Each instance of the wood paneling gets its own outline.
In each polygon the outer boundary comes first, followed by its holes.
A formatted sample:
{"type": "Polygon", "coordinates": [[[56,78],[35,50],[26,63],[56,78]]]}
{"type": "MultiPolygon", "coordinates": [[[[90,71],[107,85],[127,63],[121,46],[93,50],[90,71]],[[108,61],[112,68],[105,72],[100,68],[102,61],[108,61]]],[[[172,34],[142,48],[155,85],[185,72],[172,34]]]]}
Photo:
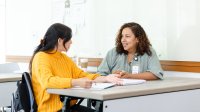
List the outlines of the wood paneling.
{"type": "Polygon", "coordinates": [[[200,62],[186,61],[173,61],[165,60],[161,60],[160,62],[162,66],[163,70],[168,71],[174,71],[189,72],[196,72],[200,73],[200,62]]]}
{"type": "MultiPolygon", "coordinates": [[[[200,62],[188,61],[177,61],[165,60],[161,60],[160,62],[162,67],[164,71],[172,71],[189,72],[196,72],[200,73],[200,62]]],[[[31,57],[29,56],[15,56],[7,55],[6,57],[6,61],[9,62],[26,62],[28,63],[30,61],[31,57]]],[[[102,60],[102,58],[87,58],[88,60],[88,64],[89,66],[93,66],[98,67],[100,64],[102,60]]],[[[79,58],[79,62],[80,64],[80,59],[83,59],[87,57],[81,57],[79,58]]]]}
{"type": "Polygon", "coordinates": [[[31,58],[31,56],[20,56],[10,55],[6,55],[6,62],[22,62],[29,63],[29,62],[31,58]]]}
{"type": "Polygon", "coordinates": [[[78,64],[79,63],[80,65],[80,59],[88,59],[88,66],[92,66],[97,67],[102,63],[100,62],[104,59],[100,58],[90,58],[80,57],[79,60],[78,64]]]}
{"type": "MultiPolygon", "coordinates": [[[[164,60],[160,60],[161,65],[164,71],[173,71],[188,72],[196,72],[200,73],[200,62],[186,61],[176,61],[164,60]]],[[[88,65],[91,66],[99,66],[102,60],[102,58],[88,58],[88,65]]]]}

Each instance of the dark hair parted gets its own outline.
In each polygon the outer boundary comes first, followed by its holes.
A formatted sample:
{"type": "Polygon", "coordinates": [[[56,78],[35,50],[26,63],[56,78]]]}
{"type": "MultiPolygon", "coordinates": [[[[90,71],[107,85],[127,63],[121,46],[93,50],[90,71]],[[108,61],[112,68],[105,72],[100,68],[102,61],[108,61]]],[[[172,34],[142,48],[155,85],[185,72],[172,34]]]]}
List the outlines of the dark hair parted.
{"type": "Polygon", "coordinates": [[[63,42],[63,46],[65,47],[65,43],[69,41],[72,37],[72,32],[71,28],[70,28],[67,26],[63,24],[59,23],[54,23],[56,24],[52,24],[48,29],[45,34],[43,39],[41,39],[40,43],[36,48],[33,53],[33,55],[30,61],[29,68],[31,74],[32,66],[32,62],[34,57],[37,52],[42,51],[48,53],[53,53],[50,51],[53,51],[56,47],[56,51],[57,51],[58,39],[60,38],[64,40],[63,42]]]}
{"type": "Polygon", "coordinates": [[[128,51],[124,50],[121,40],[122,38],[122,33],[123,29],[128,28],[130,28],[133,33],[138,40],[139,41],[136,49],[136,52],[138,56],[140,55],[144,55],[142,54],[147,53],[150,57],[152,54],[152,53],[150,49],[150,47],[151,45],[149,40],[144,30],[139,24],[132,22],[128,23],[125,23],[125,24],[121,26],[120,30],[118,32],[116,39],[116,49],[117,53],[121,54],[123,53],[128,54],[128,51]]]}

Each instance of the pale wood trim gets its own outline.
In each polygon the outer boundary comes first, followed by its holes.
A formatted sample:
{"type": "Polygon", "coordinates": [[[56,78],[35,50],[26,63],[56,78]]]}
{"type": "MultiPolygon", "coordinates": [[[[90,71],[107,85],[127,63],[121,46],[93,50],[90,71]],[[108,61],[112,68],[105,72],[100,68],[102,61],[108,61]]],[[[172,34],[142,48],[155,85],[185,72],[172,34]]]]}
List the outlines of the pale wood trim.
{"type": "Polygon", "coordinates": [[[31,58],[31,56],[20,56],[10,55],[6,55],[6,62],[22,62],[29,63],[31,58]]]}
{"type": "MultiPolygon", "coordinates": [[[[160,60],[161,65],[164,71],[172,71],[187,72],[195,72],[200,73],[200,62],[188,61],[178,61],[164,60],[160,60]]],[[[102,60],[102,58],[88,58],[88,65],[90,66],[94,66],[98,67],[100,64],[102,60]]],[[[80,62],[80,57],[79,59],[79,64],[80,62]]]]}
{"type": "MultiPolygon", "coordinates": [[[[200,73],[200,62],[188,61],[180,61],[164,60],[160,60],[161,65],[164,71],[172,71],[189,72],[195,72],[200,73]]],[[[6,61],[9,62],[25,62],[29,63],[29,62],[31,58],[31,56],[19,56],[7,55],[6,57],[6,61]]],[[[89,59],[88,60],[88,64],[89,66],[93,66],[98,67],[100,64],[102,60],[102,58],[93,58],[81,57],[79,58],[79,62],[80,64],[80,59],[85,58],[89,59]]]]}
{"type": "Polygon", "coordinates": [[[173,61],[165,60],[161,60],[160,62],[163,69],[163,70],[168,71],[173,71],[188,72],[195,72],[200,73],[200,62],[188,61],[173,61]]]}
{"type": "Polygon", "coordinates": [[[98,67],[101,63],[103,59],[104,58],[89,58],[83,57],[79,57],[78,62],[79,66],[80,64],[80,59],[88,59],[88,66],[91,66],[98,67]]]}

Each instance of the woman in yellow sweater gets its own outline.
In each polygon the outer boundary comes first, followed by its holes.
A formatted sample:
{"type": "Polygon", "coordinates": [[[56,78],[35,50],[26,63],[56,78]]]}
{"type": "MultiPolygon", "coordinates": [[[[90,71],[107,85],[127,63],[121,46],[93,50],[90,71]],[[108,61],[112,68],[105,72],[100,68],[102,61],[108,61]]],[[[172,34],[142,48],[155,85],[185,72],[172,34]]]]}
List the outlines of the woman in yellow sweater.
{"type": "MultiPolygon", "coordinates": [[[[53,112],[60,111],[63,105],[63,104],[60,100],[60,99],[59,95],[51,94],[47,93],[47,88],[70,88],[76,86],[80,86],[86,88],[90,88],[92,84],[93,80],[95,80],[95,82],[111,82],[120,84],[120,79],[115,76],[111,75],[105,76],[101,76],[98,74],[91,74],[84,72],[76,66],[76,65],[69,57],[62,53],[63,51],[67,52],[70,47],[72,43],[71,39],[72,37],[72,32],[70,28],[64,25],[59,23],[55,23],[49,27],[46,33],[40,43],[35,50],[33,54],[32,58],[30,62],[30,72],[32,76],[32,81],[33,89],[35,97],[38,107],[38,112],[53,112]]],[[[86,107],[79,106],[81,107],[79,107],[74,108],[79,111],[83,112],[86,107]]],[[[70,102],[71,107],[75,106],[76,101],[71,101],[73,102],[70,102]]],[[[88,112],[93,110],[91,110],[89,108],[88,112]]]]}

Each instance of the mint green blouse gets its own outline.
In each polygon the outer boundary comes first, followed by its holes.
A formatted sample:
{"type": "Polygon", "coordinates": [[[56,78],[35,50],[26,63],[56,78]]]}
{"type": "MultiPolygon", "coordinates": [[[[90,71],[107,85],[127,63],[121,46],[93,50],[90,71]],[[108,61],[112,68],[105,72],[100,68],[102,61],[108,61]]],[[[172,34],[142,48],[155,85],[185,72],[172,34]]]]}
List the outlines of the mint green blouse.
{"type": "Polygon", "coordinates": [[[116,48],[112,48],[107,54],[98,68],[97,71],[98,74],[105,75],[111,74],[116,70],[122,70],[127,72],[132,73],[132,67],[135,66],[139,66],[138,73],[146,72],[150,72],[154,74],[156,76],[161,79],[163,79],[163,71],[160,64],[158,57],[154,49],[153,48],[149,49],[152,51],[152,55],[150,56],[145,53],[144,55],[140,56],[135,56],[129,64],[127,60],[127,55],[123,53],[122,54],[118,54],[116,51],[116,48]]]}

